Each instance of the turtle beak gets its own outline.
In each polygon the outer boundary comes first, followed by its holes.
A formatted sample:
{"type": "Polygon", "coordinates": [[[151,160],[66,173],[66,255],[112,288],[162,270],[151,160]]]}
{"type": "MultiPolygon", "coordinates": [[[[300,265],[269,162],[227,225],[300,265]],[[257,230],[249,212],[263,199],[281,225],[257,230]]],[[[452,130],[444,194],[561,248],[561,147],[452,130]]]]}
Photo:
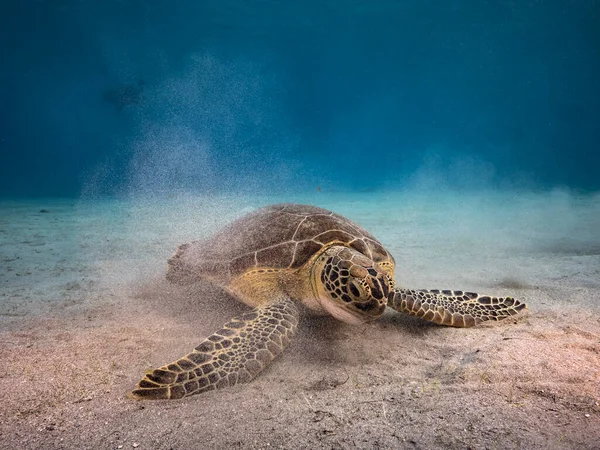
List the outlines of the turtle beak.
{"type": "Polygon", "coordinates": [[[353,304],[355,308],[360,311],[359,315],[369,321],[375,320],[381,316],[384,312],[387,305],[387,298],[385,297],[382,299],[377,299],[372,297],[372,298],[365,302],[357,303],[353,304]]]}

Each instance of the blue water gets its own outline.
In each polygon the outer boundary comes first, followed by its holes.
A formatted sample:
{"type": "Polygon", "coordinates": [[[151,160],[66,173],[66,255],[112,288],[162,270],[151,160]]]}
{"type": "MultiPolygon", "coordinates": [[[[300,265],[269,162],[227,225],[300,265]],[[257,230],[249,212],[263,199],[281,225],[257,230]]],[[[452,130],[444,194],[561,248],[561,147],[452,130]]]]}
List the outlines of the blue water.
{"type": "Polygon", "coordinates": [[[600,190],[600,50],[600,3],[590,0],[574,2],[554,1],[290,1],[192,0],[173,2],[146,0],[87,2],[68,0],[45,2],[26,0],[3,5],[0,20],[2,67],[0,74],[0,197],[113,195],[181,190],[199,192],[252,190],[263,191],[345,191],[443,187],[468,190],[513,188],[546,189],[561,187],[584,191],[600,190]]]}

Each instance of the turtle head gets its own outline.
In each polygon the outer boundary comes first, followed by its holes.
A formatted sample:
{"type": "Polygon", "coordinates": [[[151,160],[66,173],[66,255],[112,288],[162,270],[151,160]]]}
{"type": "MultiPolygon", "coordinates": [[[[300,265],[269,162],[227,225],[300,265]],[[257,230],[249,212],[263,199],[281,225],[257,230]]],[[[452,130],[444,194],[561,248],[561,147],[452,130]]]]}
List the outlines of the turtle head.
{"type": "Polygon", "coordinates": [[[315,270],[313,274],[313,287],[321,305],[325,310],[338,319],[348,323],[357,324],[374,320],[381,316],[386,308],[388,295],[392,285],[392,281],[387,273],[369,258],[355,250],[340,246],[335,246],[328,249],[320,256],[315,265],[315,270]]]}

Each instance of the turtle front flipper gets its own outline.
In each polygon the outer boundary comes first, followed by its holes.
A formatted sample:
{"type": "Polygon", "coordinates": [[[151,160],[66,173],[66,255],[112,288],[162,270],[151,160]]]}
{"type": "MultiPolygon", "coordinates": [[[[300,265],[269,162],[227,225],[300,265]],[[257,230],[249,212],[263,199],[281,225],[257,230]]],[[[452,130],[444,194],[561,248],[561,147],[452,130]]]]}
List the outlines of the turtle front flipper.
{"type": "Polygon", "coordinates": [[[484,321],[492,320],[497,321],[514,315],[526,308],[526,304],[511,297],[496,297],[479,295],[475,293],[459,291],[439,290],[412,290],[395,288],[388,297],[388,306],[400,312],[410,314],[437,324],[458,327],[471,327],[484,321]]]}
{"type": "Polygon", "coordinates": [[[293,301],[288,297],[282,297],[275,301],[234,318],[221,329],[210,336],[186,356],[170,364],[148,372],[129,395],[131,399],[177,399],[194,394],[250,381],[284,350],[290,343],[298,324],[299,312],[293,301]]]}

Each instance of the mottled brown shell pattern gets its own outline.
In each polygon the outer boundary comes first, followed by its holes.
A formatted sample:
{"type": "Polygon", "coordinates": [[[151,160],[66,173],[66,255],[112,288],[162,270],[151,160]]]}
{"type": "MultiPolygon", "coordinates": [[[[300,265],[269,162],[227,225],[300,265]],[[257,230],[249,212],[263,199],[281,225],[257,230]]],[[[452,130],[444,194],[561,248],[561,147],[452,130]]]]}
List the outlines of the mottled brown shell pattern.
{"type": "Polygon", "coordinates": [[[263,208],[238,220],[206,241],[198,241],[182,245],[169,261],[169,268],[167,276],[171,281],[182,283],[194,282],[201,278],[208,277],[227,285],[234,278],[249,270],[264,268],[293,270],[301,267],[326,246],[341,245],[355,249],[375,262],[393,261],[392,257],[378,240],[360,226],[341,216],[324,209],[306,205],[280,204],[263,208]]]}

